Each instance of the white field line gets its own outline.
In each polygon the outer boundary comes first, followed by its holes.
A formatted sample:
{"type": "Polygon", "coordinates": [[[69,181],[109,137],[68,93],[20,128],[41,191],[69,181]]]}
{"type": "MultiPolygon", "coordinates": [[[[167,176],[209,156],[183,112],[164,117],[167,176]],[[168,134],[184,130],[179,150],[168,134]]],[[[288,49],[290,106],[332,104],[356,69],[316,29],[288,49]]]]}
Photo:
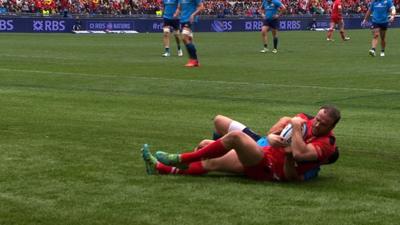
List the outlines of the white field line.
{"type": "Polygon", "coordinates": [[[220,81],[208,80],[204,80],[182,79],[162,78],[152,77],[148,77],[138,76],[126,74],[121,75],[113,74],[95,74],[79,73],[63,72],[59,72],[39,70],[24,70],[20,69],[0,68],[0,71],[9,72],[32,73],[51,75],[64,76],[76,76],[96,78],[117,78],[132,79],[153,80],[157,80],[173,82],[182,82],[203,83],[207,84],[208,83],[230,85],[258,86],[278,87],[291,88],[318,89],[327,90],[357,91],[371,92],[392,93],[400,93],[400,90],[380,89],[372,88],[374,89],[360,88],[332,87],[321,86],[315,85],[300,85],[278,84],[258,82],[257,83],[245,82],[220,81]]]}

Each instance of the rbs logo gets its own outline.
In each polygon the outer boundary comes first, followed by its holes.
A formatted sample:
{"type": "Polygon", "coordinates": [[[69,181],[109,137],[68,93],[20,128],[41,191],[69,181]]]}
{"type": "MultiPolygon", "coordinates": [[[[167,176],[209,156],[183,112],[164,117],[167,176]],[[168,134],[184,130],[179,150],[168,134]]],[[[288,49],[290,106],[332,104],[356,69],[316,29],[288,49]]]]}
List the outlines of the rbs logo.
{"type": "Polygon", "coordinates": [[[153,29],[153,30],[158,31],[162,30],[163,26],[163,23],[155,23],[157,22],[153,23],[153,27],[152,25],[153,29]]]}
{"type": "Polygon", "coordinates": [[[245,29],[246,31],[250,31],[261,30],[263,23],[264,22],[258,21],[246,21],[245,24],[245,29]]]}
{"type": "Polygon", "coordinates": [[[10,31],[14,30],[13,20],[0,20],[0,31],[10,31]]]}
{"type": "Polygon", "coordinates": [[[66,27],[65,26],[65,21],[61,21],[53,20],[55,21],[49,20],[34,20],[33,23],[33,31],[41,32],[42,31],[65,31],[66,27]]]}
{"type": "Polygon", "coordinates": [[[289,20],[285,21],[280,21],[280,29],[285,30],[300,30],[301,26],[301,21],[294,21],[289,20]]]}
{"type": "Polygon", "coordinates": [[[214,20],[211,25],[214,31],[218,32],[231,31],[232,29],[232,21],[222,21],[214,20]]]}

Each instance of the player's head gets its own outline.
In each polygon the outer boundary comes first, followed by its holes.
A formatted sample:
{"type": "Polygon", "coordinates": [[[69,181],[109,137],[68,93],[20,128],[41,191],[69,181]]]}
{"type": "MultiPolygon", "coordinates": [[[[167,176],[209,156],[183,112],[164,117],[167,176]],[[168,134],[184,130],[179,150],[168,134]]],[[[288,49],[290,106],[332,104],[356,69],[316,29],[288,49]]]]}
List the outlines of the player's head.
{"type": "Polygon", "coordinates": [[[339,121],[341,117],[341,114],[339,110],[335,106],[329,105],[325,105],[320,108],[320,109],[314,119],[312,126],[312,132],[314,136],[322,136],[328,134],[335,126],[339,121]]]}

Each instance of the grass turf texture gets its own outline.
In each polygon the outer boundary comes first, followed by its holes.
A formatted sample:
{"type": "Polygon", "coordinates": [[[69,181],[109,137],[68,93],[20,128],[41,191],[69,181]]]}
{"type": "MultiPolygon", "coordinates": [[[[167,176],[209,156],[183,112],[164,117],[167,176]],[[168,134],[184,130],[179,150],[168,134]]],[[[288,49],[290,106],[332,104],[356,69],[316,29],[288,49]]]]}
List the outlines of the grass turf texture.
{"type": "Polygon", "coordinates": [[[400,56],[399,30],[388,30],[386,57],[368,57],[371,35],[368,30],[349,30],[352,41],[342,43],[335,32],[336,43],[326,42],[324,32],[281,32],[279,54],[258,54],[262,46],[260,33],[196,33],[195,38],[202,67],[194,69],[183,68],[188,56],[178,59],[174,43],[171,47],[173,57],[162,58],[161,34],[83,36],[68,34],[1,34],[0,39],[2,48],[0,55],[0,224],[277,224],[396,224],[400,219],[399,169],[400,73],[398,63],[400,56]],[[245,123],[258,132],[263,132],[280,117],[300,112],[315,113],[320,104],[334,103],[342,109],[343,119],[335,130],[341,153],[340,159],[335,165],[324,167],[318,179],[305,183],[259,183],[239,177],[217,174],[200,177],[160,176],[147,176],[140,155],[140,148],[143,143],[149,143],[152,150],[161,149],[173,152],[190,150],[199,140],[211,137],[212,117],[217,114],[227,115],[245,123]]]}

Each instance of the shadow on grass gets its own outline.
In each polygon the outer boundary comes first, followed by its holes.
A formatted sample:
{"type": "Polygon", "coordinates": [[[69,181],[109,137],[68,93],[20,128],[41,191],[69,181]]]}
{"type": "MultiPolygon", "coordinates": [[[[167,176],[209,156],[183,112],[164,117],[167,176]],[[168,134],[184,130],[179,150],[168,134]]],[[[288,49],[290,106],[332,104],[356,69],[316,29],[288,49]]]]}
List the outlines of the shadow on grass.
{"type": "Polygon", "coordinates": [[[219,183],[237,183],[243,185],[274,185],[272,186],[279,185],[283,187],[306,189],[308,190],[314,186],[319,189],[319,188],[324,187],[325,190],[328,189],[336,190],[337,186],[340,182],[338,177],[330,176],[321,176],[316,178],[309,181],[299,182],[292,182],[266,181],[259,181],[253,180],[248,178],[243,175],[239,175],[226,173],[210,173],[210,174],[199,176],[188,176],[170,175],[166,175],[177,183],[194,183],[198,182],[204,184],[210,184],[218,182],[219,183]]]}

